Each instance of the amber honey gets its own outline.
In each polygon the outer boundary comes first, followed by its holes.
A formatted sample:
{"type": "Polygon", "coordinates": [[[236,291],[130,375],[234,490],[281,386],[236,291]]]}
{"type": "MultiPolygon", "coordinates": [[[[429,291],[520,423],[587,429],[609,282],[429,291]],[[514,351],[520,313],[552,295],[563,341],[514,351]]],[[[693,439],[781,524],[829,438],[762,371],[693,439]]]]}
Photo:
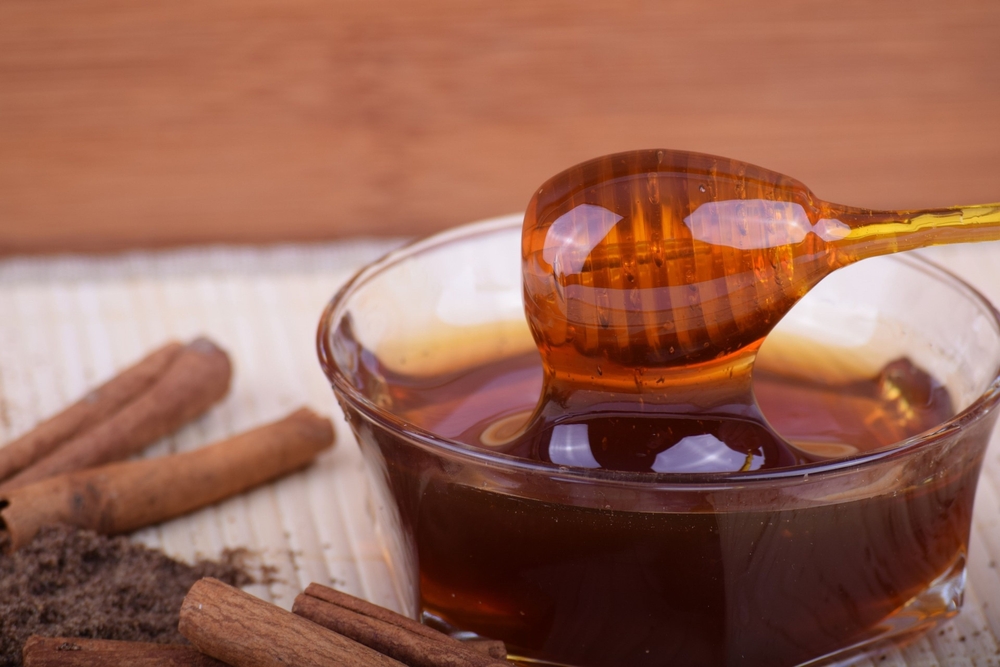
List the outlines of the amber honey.
{"type": "Polygon", "coordinates": [[[794,665],[947,616],[958,607],[977,471],[994,417],[968,421],[962,430],[926,435],[956,413],[944,385],[905,355],[849,377],[822,371],[839,366],[833,347],[817,367],[754,366],[763,340],[794,304],[831,272],[865,258],[935,243],[971,240],[1000,234],[1000,209],[997,205],[910,212],[872,211],[825,203],[794,179],[735,161],[676,151],[638,151],[585,162],[545,182],[528,205],[522,236],[524,311],[538,351],[499,355],[440,371],[406,373],[355,338],[351,317],[344,316],[322,350],[333,376],[348,374],[343,404],[389,509],[387,524],[423,615],[450,630],[503,639],[513,656],[535,663],[581,667],[661,665],[794,665]],[[920,449],[897,446],[920,433],[929,442],[920,449]]]}
{"type": "MultiPolygon", "coordinates": [[[[540,501],[425,474],[426,463],[400,439],[382,438],[379,442],[388,483],[419,564],[420,604],[425,613],[450,627],[506,640],[513,655],[579,666],[768,664],[792,665],[869,636],[879,622],[961,561],[966,543],[977,469],[960,460],[949,473],[916,488],[885,487],[852,502],[798,509],[718,513],[708,506],[694,512],[632,512],[540,501]]],[[[767,371],[755,379],[755,392],[773,429],[800,446],[851,455],[884,447],[945,421],[953,413],[947,391],[908,360],[898,360],[862,379],[846,382],[767,371]]],[[[379,377],[383,400],[408,423],[469,445],[528,458],[537,454],[526,442],[496,443],[494,425],[530,413],[542,388],[543,370],[537,353],[495,360],[457,372],[408,378],[379,367],[372,356],[365,372],[379,377]]],[[[613,468],[648,471],[655,457],[642,438],[632,451],[594,455],[613,468]]]]}
{"type": "Polygon", "coordinates": [[[822,460],[837,451],[791,446],[764,420],[750,385],[756,352],[769,332],[803,295],[831,272],[864,258],[934,243],[994,236],[1000,227],[1000,207],[993,206],[911,212],[871,211],[822,202],[803,184],[782,174],[734,160],[680,151],[648,150],[605,156],[572,167],[543,184],[528,204],[522,236],[522,270],[525,312],[544,365],[542,396],[526,428],[522,455],[584,467],[629,470],[645,467],[648,448],[655,472],[743,472],[787,467],[822,460]]]}

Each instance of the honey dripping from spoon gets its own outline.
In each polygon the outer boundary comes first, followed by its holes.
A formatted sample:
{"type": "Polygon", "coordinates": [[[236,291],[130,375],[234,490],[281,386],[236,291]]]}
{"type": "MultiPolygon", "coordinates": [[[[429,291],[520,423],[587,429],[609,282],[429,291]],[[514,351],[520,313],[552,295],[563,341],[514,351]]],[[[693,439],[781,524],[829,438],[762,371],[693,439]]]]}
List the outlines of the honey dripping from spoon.
{"type": "Polygon", "coordinates": [[[933,245],[1000,238],[1000,204],[903,212],[852,208],[818,200],[801,182],[772,171],[730,159],[682,151],[643,150],[600,157],[566,170],[543,184],[528,205],[522,235],[522,266],[525,312],[544,365],[542,399],[509,452],[558,464],[626,471],[685,473],[740,472],[779,468],[820,460],[786,442],[769,425],[754,399],[751,378],[756,353],[767,334],[801,297],[831,272],[864,258],[933,245]]]}

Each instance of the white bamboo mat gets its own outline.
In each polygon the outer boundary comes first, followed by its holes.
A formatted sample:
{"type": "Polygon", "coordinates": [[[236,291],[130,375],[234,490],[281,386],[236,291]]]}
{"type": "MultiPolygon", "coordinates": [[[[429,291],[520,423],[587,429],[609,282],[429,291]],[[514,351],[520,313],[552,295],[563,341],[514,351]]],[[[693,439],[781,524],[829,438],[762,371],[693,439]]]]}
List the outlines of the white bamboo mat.
{"type": "Polygon", "coordinates": [[[139,540],[186,560],[217,557],[223,549],[245,547],[268,568],[270,584],[249,587],[250,592],[290,609],[294,597],[311,581],[330,583],[384,605],[397,606],[380,548],[373,534],[361,458],[318,363],[314,341],[317,322],[324,305],[355,269],[381,255],[396,243],[359,241],[335,245],[291,246],[268,249],[213,248],[95,258],[12,259],[0,262],[0,442],[13,438],[169,338],[186,340],[205,333],[229,351],[235,366],[230,395],[204,417],[147,450],[147,457],[191,449],[280,417],[304,403],[335,418],[338,445],[309,470],[189,516],[140,533],[139,540]]]}
{"type": "MultiPolygon", "coordinates": [[[[326,302],[352,272],[399,242],[358,240],[332,244],[283,246],[261,249],[219,247],[101,257],[16,258],[0,261],[0,443],[12,439],[167,339],[209,334],[229,351],[236,367],[232,390],[226,400],[201,419],[152,447],[147,456],[187,450],[280,417],[303,403],[335,418],[339,445],[307,471],[203,511],[137,534],[138,539],[185,560],[216,557],[226,548],[246,547],[274,574],[267,583],[250,586],[250,592],[288,608],[296,594],[312,581],[330,584],[395,609],[399,605],[373,528],[361,458],[318,364],[314,347],[315,326],[326,302]]],[[[952,622],[904,649],[892,648],[861,665],[926,666],[1000,665],[997,639],[1000,635],[1000,472],[1000,447],[995,438],[978,491],[970,565],[970,587],[964,611],[952,622]]],[[[945,248],[928,254],[963,275],[1000,304],[1000,244],[969,248],[945,248]]]]}

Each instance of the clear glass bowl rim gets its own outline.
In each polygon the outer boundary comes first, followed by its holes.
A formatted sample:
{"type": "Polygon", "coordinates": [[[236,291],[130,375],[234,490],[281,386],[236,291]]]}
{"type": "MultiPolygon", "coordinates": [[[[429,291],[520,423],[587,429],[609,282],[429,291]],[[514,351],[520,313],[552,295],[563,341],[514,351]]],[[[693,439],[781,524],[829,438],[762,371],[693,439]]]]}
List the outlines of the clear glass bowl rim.
{"type": "MultiPolygon", "coordinates": [[[[816,481],[825,476],[858,471],[882,463],[904,458],[949,438],[987,416],[1000,401],[1000,363],[994,371],[994,377],[982,394],[967,407],[935,429],[909,438],[890,448],[834,461],[763,472],[691,473],[637,473],[558,466],[493,452],[438,436],[404,420],[368,400],[345,375],[336,363],[330,346],[331,334],[355,291],[390,267],[424,252],[461,240],[495,233],[511,227],[521,228],[524,214],[511,214],[454,227],[407,244],[390,252],[356,272],[335,294],[323,311],[317,333],[317,347],[320,363],[336,394],[378,427],[397,432],[410,443],[439,456],[445,455],[461,459],[471,464],[502,468],[507,471],[558,478],[568,482],[634,484],[687,490],[721,488],[779,481],[807,480],[816,481]]],[[[1000,313],[984,295],[960,278],[926,258],[912,254],[879,257],[879,261],[900,262],[956,289],[975,302],[991,319],[995,333],[1000,338],[1000,313]]]]}

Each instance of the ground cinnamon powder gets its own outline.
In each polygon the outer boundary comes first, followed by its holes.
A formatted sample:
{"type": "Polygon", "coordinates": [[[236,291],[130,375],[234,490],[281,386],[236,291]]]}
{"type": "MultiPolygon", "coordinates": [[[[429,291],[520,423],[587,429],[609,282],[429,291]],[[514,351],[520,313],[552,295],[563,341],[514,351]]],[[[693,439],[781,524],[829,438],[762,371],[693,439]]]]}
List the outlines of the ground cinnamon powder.
{"type": "Polygon", "coordinates": [[[211,576],[238,587],[252,582],[250,576],[235,563],[200,562],[191,567],[122,537],[110,538],[67,527],[47,527],[42,530],[32,543],[11,554],[0,553],[0,667],[20,666],[22,645],[31,634],[172,643],[185,643],[177,631],[179,610],[186,592],[199,578],[211,576]]]}

